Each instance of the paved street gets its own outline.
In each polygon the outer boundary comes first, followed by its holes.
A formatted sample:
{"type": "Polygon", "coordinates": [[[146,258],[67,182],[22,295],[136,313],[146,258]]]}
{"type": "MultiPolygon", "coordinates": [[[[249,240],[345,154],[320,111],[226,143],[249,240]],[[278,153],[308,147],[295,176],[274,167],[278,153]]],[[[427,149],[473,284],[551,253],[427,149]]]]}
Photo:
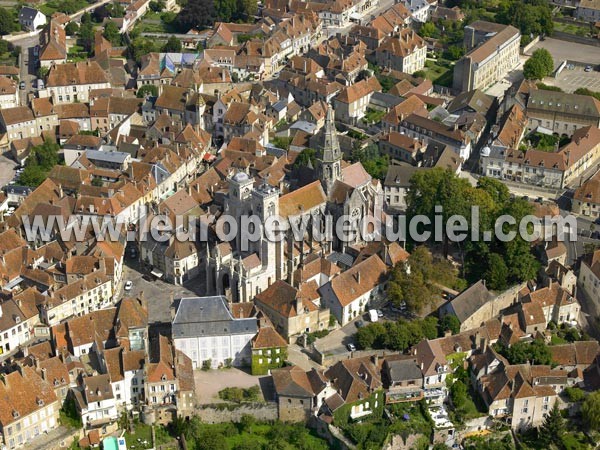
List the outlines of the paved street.
{"type": "Polygon", "coordinates": [[[37,78],[37,65],[36,58],[34,55],[34,47],[39,45],[39,34],[32,36],[27,36],[13,41],[13,44],[21,47],[21,54],[19,59],[20,69],[20,81],[25,81],[26,86],[26,90],[19,90],[20,100],[21,105],[27,105],[27,94],[33,91],[32,81],[37,78]]]}
{"type": "MultiPolygon", "coordinates": [[[[123,271],[123,284],[128,280],[133,282],[133,289],[125,295],[135,297],[142,291],[148,302],[149,323],[163,323],[171,321],[171,311],[170,313],[171,300],[183,297],[198,296],[205,295],[204,282],[204,277],[200,277],[192,280],[184,286],[178,286],[161,280],[149,281],[142,278],[143,273],[141,272],[137,263],[127,259],[123,271]]],[[[123,292],[121,287],[119,292],[123,292]]]]}

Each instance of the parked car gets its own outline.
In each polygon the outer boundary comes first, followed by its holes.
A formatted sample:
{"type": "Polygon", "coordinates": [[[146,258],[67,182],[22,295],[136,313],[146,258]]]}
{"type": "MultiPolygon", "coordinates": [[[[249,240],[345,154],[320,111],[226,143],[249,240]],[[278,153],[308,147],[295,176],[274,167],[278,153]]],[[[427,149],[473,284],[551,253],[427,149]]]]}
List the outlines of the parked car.
{"type": "Polygon", "coordinates": [[[24,90],[26,87],[26,83],[23,81],[22,80],[19,84],[19,88],[22,90],[24,90]]]}
{"type": "Polygon", "coordinates": [[[593,70],[591,65],[587,65],[584,70],[586,72],[591,72],[593,70]]]}
{"type": "Polygon", "coordinates": [[[358,320],[355,324],[356,328],[362,328],[364,326],[364,322],[362,320],[358,320]]]}
{"type": "Polygon", "coordinates": [[[347,349],[351,352],[357,351],[356,350],[356,348],[354,344],[350,343],[348,344],[347,345],[347,349]]]}
{"type": "Polygon", "coordinates": [[[124,286],[124,290],[126,291],[130,291],[132,289],[133,285],[132,281],[127,280],[124,286]]]}
{"type": "Polygon", "coordinates": [[[383,311],[379,309],[378,311],[377,309],[377,314],[379,318],[385,317],[384,316],[384,315],[383,311]]]}

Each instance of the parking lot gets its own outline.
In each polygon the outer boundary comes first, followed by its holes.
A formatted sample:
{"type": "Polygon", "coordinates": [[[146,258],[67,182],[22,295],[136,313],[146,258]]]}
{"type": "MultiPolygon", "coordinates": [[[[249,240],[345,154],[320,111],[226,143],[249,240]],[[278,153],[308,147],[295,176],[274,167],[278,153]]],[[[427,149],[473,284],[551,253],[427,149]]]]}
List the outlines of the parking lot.
{"type": "Polygon", "coordinates": [[[580,62],[581,64],[576,66],[571,70],[565,68],[556,79],[549,77],[544,79],[544,83],[557,86],[567,92],[572,92],[579,87],[584,87],[591,90],[600,91],[600,72],[597,71],[585,72],[584,68],[586,64],[596,66],[600,60],[600,47],[593,46],[564,41],[547,37],[545,40],[539,42],[526,53],[530,55],[536,50],[542,48],[548,50],[553,57],[555,69],[565,60],[580,62]]]}
{"type": "Polygon", "coordinates": [[[553,82],[552,84],[561,88],[566,92],[572,92],[579,88],[586,88],[595,91],[600,91],[600,72],[596,71],[585,72],[584,67],[576,66],[572,69],[564,69],[553,82]]]}

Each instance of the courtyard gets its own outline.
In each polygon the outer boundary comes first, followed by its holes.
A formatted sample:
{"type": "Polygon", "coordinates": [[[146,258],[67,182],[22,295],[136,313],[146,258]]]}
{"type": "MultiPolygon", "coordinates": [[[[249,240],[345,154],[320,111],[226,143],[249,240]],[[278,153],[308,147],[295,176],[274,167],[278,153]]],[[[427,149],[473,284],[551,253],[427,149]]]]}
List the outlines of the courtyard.
{"type": "Polygon", "coordinates": [[[270,400],[273,396],[269,381],[270,376],[254,376],[245,371],[235,368],[228,369],[218,369],[205,371],[201,370],[195,370],[194,375],[197,403],[202,405],[220,403],[225,403],[219,397],[218,392],[226,388],[233,387],[247,389],[256,386],[260,387],[261,396],[260,401],[270,400]]]}

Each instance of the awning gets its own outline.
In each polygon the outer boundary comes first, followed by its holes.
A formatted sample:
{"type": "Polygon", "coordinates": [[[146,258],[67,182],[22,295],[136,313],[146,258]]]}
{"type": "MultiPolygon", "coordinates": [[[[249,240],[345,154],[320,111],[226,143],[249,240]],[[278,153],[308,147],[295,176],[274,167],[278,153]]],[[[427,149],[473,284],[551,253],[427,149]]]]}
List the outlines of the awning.
{"type": "Polygon", "coordinates": [[[158,278],[161,278],[163,275],[164,274],[160,271],[155,269],[154,268],[151,272],[152,275],[158,278]]]}

